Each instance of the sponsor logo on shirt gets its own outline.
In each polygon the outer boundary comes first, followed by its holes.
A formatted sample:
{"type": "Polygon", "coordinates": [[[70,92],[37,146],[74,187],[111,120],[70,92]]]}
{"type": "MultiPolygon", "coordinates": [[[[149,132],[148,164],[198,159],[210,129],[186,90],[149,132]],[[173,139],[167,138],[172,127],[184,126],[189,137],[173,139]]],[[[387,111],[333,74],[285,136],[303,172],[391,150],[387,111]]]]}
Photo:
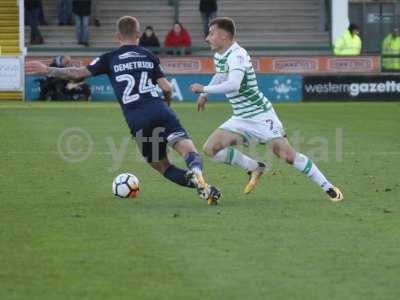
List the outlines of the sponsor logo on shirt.
{"type": "Polygon", "coordinates": [[[243,65],[245,61],[243,56],[239,55],[237,55],[237,61],[239,65],[243,65]]]}
{"type": "Polygon", "coordinates": [[[120,55],[119,54],[119,59],[124,60],[122,59],[135,58],[142,58],[147,56],[142,54],[141,54],[134,51],[130,51],[125,53],[124,53],[120,55]]]}

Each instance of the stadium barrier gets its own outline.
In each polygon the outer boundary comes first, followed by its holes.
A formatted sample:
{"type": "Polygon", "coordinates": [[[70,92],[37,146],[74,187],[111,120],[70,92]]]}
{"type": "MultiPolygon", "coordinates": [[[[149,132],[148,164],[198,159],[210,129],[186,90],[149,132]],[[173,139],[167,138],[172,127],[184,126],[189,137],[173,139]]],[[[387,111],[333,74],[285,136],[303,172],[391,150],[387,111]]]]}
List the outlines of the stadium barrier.
{"type": "Polygon", "coordinates": [[[21,100],[21,93],[23,90],[24,82],[23,60],[22,56],[0,56],[0,93],[4,95],[4,99],[11,100],[21,100]]]}
{"type": "Polygon", "coordinates": [[[368,75],[316,76],[304,76],[303,81],[303,101],[375,101],[379,100],[388,101],[400,101],[400,79],[398,75],[389,75],[381,74],[379,75],[368,75]]]}
{"type": "Polygon", "coordinates": [[[399,73],[400,71],[400,55],[398,54],[381,54],[381,66],[382,72],[399,73]],[[385,61],[386,59],[386,63],[385,65],[385,61]]]}
{"type": "MultiPolygon", "coordinates": [[[[322,56],[308,56],[292,57],[254,57],[252,61],[255,71],[260,74],[312,74],[363,73],[380,73],[380,56],[374,56],[346,57],[322,56]]],[[[167,74],[211,74],[215,71],[212,58],[198,57],[189,57],[161,57],[161,62],[163,66],[164,70],[167,74]]],[[[95,57],[73,57],[72,63],[77,66],[88,65],[95,57]]],[[[26,60],[39,60],[49,64],[52,60],[52,57],[41,57],[30,57],[26,60]]]]}
{"type": "MultiPolygon", "coordinates": [[[[270,75],[260,74],[257,78],[260,88],[269,99],[274,102],[300,102],[302,98],[302,77],[298,75],[270,75]]],[[[213,76],[209,74],[189,75],[178,74],[166,76],[172,85],[173,91],[173,99],[176,101],[197,101],[197,95],[192,93],[189,89],[191,84],[196,82],[206,85],[213,76]]],[[[94,77],[85,80],[90,85],[92,93],[92,101],[111,101],[116,99],[111,85],[107,77],[105,75],[94,77]]],[[[40,93],[39,80],[43,78],[38,76],[27,76],[26,81],[26,97],[27,101],[37,101],[40,93]]],[[[213,95],[209,97],[209,101],[217,101],[225,99],[220,95],[213,95]]]]}
{"type": "MultiPolygon", "coordinates": [[[[327,101],[376,100],[400,101],[400,79],[393,75],[381,73],[380,56],[342,57],[320,57],[261,57],[253,59],[253,65],[256,71],[259,85],[263,93],[273,102],[327,101]]],[[[161,59],[161,63],[173,86],[173,98],[178,101],[195,101],[198,97],[189,91],[189,85],[195,82],[205,84],[209,82],[214,71],[212,59],[195,57],[175,58],[168,57],[161,59]]],[[[93,101],[108,101],[116,99],[107,76],[100,76],[86,80],[91,86],[93,101]]],[[[38,77],[32,76],[26,76],[26,100],[31,101],[37,100],[40,92],[38,77]]],[[[94,57],[79,57],[73,59],[73,65],[87,65],[94,57]]],[[[223,95],[210,96],[210,101],[224,100],[223,95]]],[[[28,58],[31,59],[38,59],[47,63],[51,61],[50,57],[28,58]]]]}

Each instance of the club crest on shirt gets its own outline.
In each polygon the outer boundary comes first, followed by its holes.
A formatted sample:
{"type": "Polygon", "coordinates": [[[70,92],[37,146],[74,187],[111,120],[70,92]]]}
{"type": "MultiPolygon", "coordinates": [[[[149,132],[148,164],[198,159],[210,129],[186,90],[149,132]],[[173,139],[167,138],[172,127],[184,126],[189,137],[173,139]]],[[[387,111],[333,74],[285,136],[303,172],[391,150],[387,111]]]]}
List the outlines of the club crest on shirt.
{"type": "Polygon", "coordinates": [[[243,65],[244,64],[244,60],[243,56],[239,55],[237,57],[237,61],[239,65],[243,65]]]}

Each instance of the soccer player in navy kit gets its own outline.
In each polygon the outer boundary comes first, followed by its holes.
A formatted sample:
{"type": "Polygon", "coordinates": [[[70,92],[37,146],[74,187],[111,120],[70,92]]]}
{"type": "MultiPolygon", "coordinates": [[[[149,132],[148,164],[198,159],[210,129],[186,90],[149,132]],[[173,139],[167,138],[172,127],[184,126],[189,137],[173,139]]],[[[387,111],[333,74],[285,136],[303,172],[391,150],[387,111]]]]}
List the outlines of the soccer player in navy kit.
{"type": "Polygon", "coordinates": [[[57,68],[49,67],[38,61],[27,63],[25,67],[27,73],[46,75],[51,77],[75,79],[107,74],[119,101],[128,125],[143,155],[151,166],[169,180],[179,185],[193,188],[197,188],[199,195],[211,205],[217,204],[221,194],[216,187],[206,184],[202,172],[202,160],[188,134],[181,125],[175,114],[168,105],[171,100],[172,90],[161,69],[159,59],[146,49],[138,46],[140,34],[138,20],[133,17],[126,16],[120,18],[117,23],[117,37],[121,47],[116,50],[107,53],[94,60],[91,64],[85,67],[57,68]],[[185,160],[188,170],[182,170],[171,164],[167,157],[167,144],[175,149],[185,160]],[[165,101],[158,96],[155,84],[159,86],[164,93],[165,101]]]}

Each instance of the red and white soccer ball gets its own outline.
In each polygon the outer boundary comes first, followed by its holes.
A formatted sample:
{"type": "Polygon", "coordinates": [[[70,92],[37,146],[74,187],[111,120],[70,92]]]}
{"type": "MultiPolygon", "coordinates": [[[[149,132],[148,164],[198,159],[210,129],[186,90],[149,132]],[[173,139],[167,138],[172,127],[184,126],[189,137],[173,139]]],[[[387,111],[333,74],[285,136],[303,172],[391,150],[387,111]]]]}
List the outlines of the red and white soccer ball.
{"type": "Polygon", "coordinates": [[[138,197],[139,193],[139,182],[138,178],[134,175],[128,173],[124,173],[119,175],[114,179],[112,186],[112,191],[115,196],[122,198],[134,198],[138,197]]]}

